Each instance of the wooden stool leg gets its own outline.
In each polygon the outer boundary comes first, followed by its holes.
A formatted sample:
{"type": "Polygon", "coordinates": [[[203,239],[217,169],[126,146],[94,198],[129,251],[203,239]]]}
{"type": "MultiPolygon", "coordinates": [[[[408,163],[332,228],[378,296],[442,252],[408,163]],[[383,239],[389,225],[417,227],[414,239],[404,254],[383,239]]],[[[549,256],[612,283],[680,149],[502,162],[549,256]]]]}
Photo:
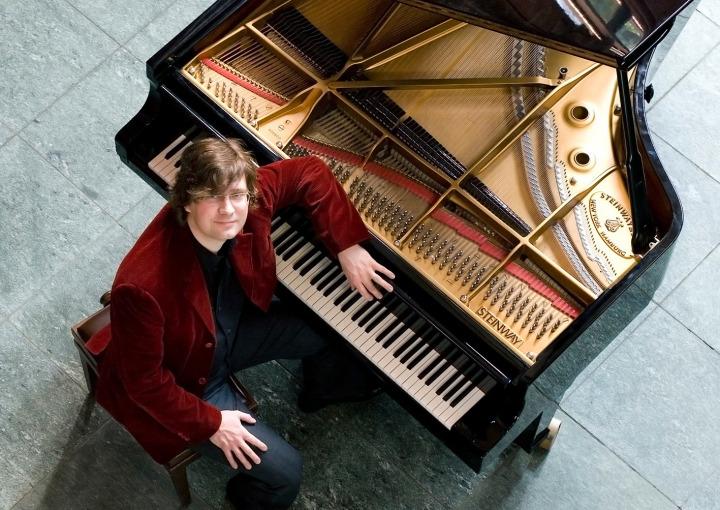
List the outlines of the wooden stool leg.
{"type": "Polygon", "coordinates": [[[96,370],[86,358],[85,354],[78,346],[78,352],[80,360],[83,370],[86,382],[87,387],[89,394],[94,396],[96,387],[97,379],[97,374],[96,370]]]}
{"type": "Polygon", "coordinates": [[[177,494],[183,507],[189,505],[191,501],[191,497],[185,464],[183,464],[172,468],[168,468],[168,470],[177,494]]]}

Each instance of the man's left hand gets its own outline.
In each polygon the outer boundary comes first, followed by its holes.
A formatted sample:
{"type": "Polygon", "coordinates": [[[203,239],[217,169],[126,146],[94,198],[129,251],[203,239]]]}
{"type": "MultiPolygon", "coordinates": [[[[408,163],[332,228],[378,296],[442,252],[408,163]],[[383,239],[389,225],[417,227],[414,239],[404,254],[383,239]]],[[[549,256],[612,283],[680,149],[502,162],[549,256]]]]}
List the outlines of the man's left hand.
{"type": "Polygon", "coordinates": [[[352,288],[358,291],[365,300],[371,301],[375,298],[382,299],[382,293],[378,286],[384,289],[388,292],[392,292],[393,286],[382,276],[392,279],[396,276],[391,271],[379,263],[363,248],[360,245],[356,244],[338,253],[338,258],[343,271],[347,278],[352,288]]]}

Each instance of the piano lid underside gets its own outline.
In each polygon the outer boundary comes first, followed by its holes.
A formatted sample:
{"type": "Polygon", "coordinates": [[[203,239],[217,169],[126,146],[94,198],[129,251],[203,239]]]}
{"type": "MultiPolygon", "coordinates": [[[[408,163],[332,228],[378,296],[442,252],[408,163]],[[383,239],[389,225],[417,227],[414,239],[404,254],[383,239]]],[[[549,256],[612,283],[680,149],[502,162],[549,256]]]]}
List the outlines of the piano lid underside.
{"type": "Polygon", "coordinates": [[[326,161],[347,191],[371,232],[508,350],[529,365],[604,291],[618,281],[639,262],[630,249],[632,223],[621,164],[617,91],[614,69],[389,0],[338,2],[304,0],[288,2],[243,23],[185,64],[181,74],[281,157],[315,154],[326,161]]]}

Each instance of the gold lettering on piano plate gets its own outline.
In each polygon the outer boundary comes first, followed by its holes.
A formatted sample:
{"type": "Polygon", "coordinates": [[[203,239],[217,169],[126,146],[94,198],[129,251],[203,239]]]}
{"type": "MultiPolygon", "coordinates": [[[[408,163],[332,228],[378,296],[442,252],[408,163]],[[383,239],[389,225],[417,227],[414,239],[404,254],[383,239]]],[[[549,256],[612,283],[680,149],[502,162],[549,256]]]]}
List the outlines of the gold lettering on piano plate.
{"type": "Polygon", "coordinates": [[[491,328],[515,346],[522,344],[524,340],[517,335],[514,331],[494,315],[485,307],[481,307],[478,313],[484,322],[488,324],[491,328]]]}
{"type": "Polygon", "coordinates": [[[632,217],[627,208],[618,200],[604,191],[598,191],[591,196],[589,202],[590,215],[594,226],[600,237],[611,250],[621,257],[628,259],[633,257],[631,246],[631,241],[633,230],[632,217]]]}

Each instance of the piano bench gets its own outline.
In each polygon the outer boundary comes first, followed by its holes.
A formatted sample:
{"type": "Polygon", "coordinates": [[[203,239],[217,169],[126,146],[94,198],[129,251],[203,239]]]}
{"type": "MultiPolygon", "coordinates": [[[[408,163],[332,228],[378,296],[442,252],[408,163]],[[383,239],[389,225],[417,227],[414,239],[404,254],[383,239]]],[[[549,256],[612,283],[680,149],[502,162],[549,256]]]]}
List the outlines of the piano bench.
{"type": "MultiPolygon", "coordinates": [[[[93,335],[110,323],[110,290],[101,296],[100,301],[102,308],[88,317],[71,326],[71,331],[79,356],[90,395],[94,397],[98,375],[98,360],[88,347],[87,343],[93,335]]],[[[186,507],[191,501],[191,497],[186,470],[187,466],[201,456],[200,453],[187,448],[164,465],[170,476],[181,504],[186,507]]],[[[257,402],[251,394],[240,382],[234,374],[231,377],[231,382],[234,388],[244,399],[253,413],[257,413],[257,402]]]]}

